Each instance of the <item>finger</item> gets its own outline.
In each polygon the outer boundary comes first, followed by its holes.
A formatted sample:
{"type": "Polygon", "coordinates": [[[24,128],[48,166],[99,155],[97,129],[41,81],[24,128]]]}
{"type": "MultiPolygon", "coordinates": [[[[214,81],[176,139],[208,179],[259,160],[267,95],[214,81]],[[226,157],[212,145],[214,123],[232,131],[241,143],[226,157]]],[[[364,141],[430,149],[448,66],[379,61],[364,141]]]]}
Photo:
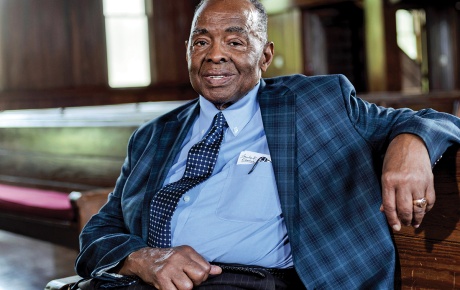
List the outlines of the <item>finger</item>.
{"type": "Polygon", "coordinates": [[[193,283],[196,286],[200,285],[203,281],[207,280],[208,277],[210,273],[211,267],[211,266],[208,262],[208,264],[204,266],[200,264],[195,262],[192,262],[183,268],[185,273],[193,283]]]}
{"type": "Polygon", "coordinates": [[[177,288],[173,281],[169,280],[165,280],[161,282],[157,282],[152,284],[155,288],[155,289],[162,290],[177,290],[181,288],[177,288]]]}
{"type": "Polygon", "coordinates": [[[383,210],[385,213],[387,220],[389,224],[393,229],[393,230],[398,231],[401,229],[401,225],[396,211],[395,192],[393,188],[388,188],[383,182],[383,191],[382,196],[383,200],[382,201],[383,210]]]}
{"type": "Polygon", "coordinates": [[[181,290],[189,290],[193,289],[194,285],[194,283],[190,278],[185,272],[179,272],[172,278],[172,282],[174,286],[175,287],[170,289],[173,290],[178,289],[181,290]]]}
{"type": "Polygon", "coordinates": [[[434,187],[433,177],[432,173],[427,183],[425,192],[416,196],[414,196],[414,218],[412,224],[414,228],[418,228],[422,222],[423,219],[426,213],[431,210],[434,205],[435,199],[436,199],[434,187]],[[415,200],[418,200],[422,198],[426,200],[426,204],[425,204],[421,206],[415,204],[415,200]]]}
{"type": "MultiPolygon", "coordinates": [[[[413,218],[412,225],[414,228],[418,228],[420,225],[426,212],[426,204],[421,206],[416,204],[417,203],[413,202],[413,218]]],[[[417,200],[416,198],[415,200],[417,200]]]]}
{"type": "Polygon", "coordinates": [[[415,200],[419,200],[421,198],[415,198],[414,200],[414,219],[412,223],[413,227],[418,228],[422,222],[423,219],[426,213],[431,210],[434,205],[435,199],[436,199],[435,194],[433,183],[431,181],[428,186],[427,190],[425,191],[425,195],[424,199],[426,200],[426,204],[421,206],[416,204],[415,200]]]}
{"type": "Polygon", "coordinates": [[[218,275],[222,273],[222,268],[218,266],[215,265],[211,265],[211,269],[209,274],[212,275],[218,275]]]}
{"type": "Polygon", "coordinates": [[[195,286],[197,286],[208,279],[210,274],[211,275],[218,275],[222,273],[222,268],[216,265],[207,264],[210,266],[203,269],[204,268],[192,267],[188,267],[184,268],[184,271],[187,275],[193,282],[195,286]]]}
{"type": "Polygon", "coordinates": [[[436,199],[436,196],[433,182],[430,182],[426,191],[425,196],[425,197],[427,200],[426,212],[430,211],[433,207],[435,203],[436,199]]]}
{"type": "Polygon", "coordinates": [[[410,226],[412,224],[413,216],[413,208],[414,210],[413,201],[413,195],[409,190],[405,189],[399,189],[396,195],[396,203],[397,215],[401,223],[406,226],[410,226]]]}
{"type": "Polygon", "coordinates": [[[181,246],[181,250],[183,250],[188,258],[188,262],[184,265],[183,270],[186,275],[192,280],[195,286],[200,285],[203,281],[207,280],[207,279],[211,272],[211,270],[216,271],[216,269],[207,261],[191,247],[187,246],[181,246]]]}
{"type": "Polygon", "coordinates": [[[172,277],[160,275],[157,274],[153,280],[153,282],[148,284],[152,284],[156,289],[161,290],[176,290],[178,289],[175,285],[172,280],[172,277]]]}

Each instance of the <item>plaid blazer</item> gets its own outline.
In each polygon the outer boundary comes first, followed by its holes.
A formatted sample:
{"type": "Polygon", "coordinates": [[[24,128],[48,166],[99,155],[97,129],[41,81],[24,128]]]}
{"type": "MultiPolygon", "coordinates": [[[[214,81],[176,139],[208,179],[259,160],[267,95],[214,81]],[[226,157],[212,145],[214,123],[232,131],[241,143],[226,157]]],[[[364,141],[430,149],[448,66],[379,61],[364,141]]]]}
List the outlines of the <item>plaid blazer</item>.
{"type": "MultiPolygon", "coordinates": [[[[353,87],[344,76],[338,75],[310,77],[296,75],[262,80],[258,96],[281,203],[291,245],[295,268],[307,289],[393,289],[395,268],[397,256],[384,214],[379,211],[381,199],[380,173],[383,155],[390,140],[400,133],[412,133],[421,137],[426,143],[433,166],[447,148],[454,143],[460,143],[460,120],[454,116],[429,109],[418,111],[403,109],[382,108],[357,98],[353,87]]],[[[132,252],[146,246],[150,199],[161,187],[186,135],[199,111],[198,101],[194,100],[161,117],[147,123],[134,132],[128,144],[128,154],[113,192],[109,197],[107,204],[88,223],[80,236],[81,250],[76,262],[77,273],[84,277],[96,277],[109,280],[117,279],[104,272],[132,252]]]]}

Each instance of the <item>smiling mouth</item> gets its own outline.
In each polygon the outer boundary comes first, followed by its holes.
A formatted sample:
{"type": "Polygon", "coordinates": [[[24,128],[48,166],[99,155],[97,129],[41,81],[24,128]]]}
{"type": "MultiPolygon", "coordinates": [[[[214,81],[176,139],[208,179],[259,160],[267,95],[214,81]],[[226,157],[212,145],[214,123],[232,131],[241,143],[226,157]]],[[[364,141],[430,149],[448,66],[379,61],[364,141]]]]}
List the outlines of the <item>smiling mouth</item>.
{"type": "Polygon", "coordinates": [[[207,83],[211,86],[218,86],[218,87],[226,85],[232,78],[232,75],[230,74],[223,74],[221,75],[215,74],[211,75],[205,75],[204,78],[207,83]]]}

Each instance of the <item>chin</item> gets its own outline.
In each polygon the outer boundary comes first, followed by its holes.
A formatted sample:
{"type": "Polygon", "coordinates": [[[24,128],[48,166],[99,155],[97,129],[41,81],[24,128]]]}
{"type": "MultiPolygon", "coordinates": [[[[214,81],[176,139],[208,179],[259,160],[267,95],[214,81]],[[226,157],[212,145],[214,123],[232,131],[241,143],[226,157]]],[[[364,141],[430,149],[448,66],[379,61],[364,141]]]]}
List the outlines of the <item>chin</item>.
{"type": "Polygon", "coordinates": [[[202,94],[205,98],[213,103],[225,103],[231,100],[231,98],[230,96],[226,96],[228,93],[228,91],[210,91],[212,92],[207,91],[209,92],[204,92],[204,94],[202,94]]]}

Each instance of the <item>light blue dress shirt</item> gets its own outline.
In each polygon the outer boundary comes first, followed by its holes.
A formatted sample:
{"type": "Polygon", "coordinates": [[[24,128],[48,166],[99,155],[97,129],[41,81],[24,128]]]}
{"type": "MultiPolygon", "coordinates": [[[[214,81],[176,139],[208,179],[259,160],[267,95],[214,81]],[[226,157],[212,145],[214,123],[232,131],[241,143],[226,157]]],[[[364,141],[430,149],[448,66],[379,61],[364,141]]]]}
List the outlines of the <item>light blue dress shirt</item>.
{"type": "MultiPolygon", "coordinates": [[[[248,155],[260,153],[270,155],[257,99],[259,84],[243,98],[223,111],[229,127],[226,131],[212,176],[204,182],[184,194],[180,200],[171,222],[172,234],[172,246],[187,245],[191,246],[207,260],[211,262],[232,263],[277,268],[289,267],[293,265],[291,251],[283,218],[271,162],[259,162],[251,174],[248,174],[254,164],[237,164],[241,152],[249,151],[248,155]]],[[[200,96],[200,115],[195,121],[184,142],[182,148],[166,178],[165,184],[179,180],[184,173],[188,151],[193,145],[201,140],[208,131],[214,116],[219,112],[213,104],[200,96]]]]}

